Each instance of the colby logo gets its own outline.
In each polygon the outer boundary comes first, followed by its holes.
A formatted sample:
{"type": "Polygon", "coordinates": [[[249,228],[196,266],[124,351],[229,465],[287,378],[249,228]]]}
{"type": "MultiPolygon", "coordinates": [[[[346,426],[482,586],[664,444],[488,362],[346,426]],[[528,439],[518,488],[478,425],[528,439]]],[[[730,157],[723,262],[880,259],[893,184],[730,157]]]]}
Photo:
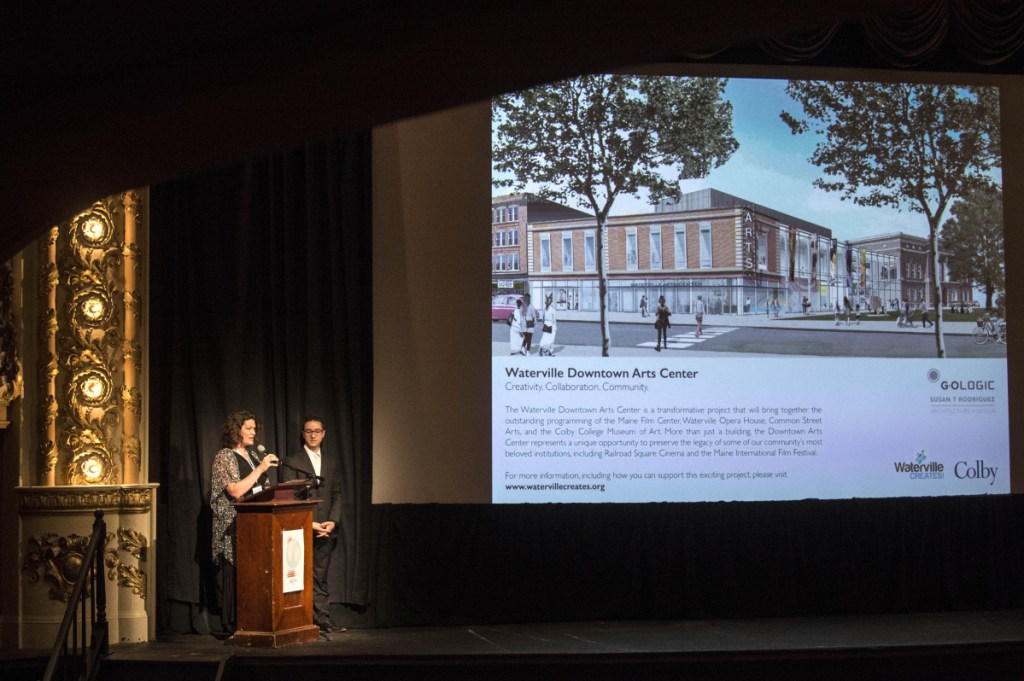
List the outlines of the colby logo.
{"type": "Polygon", "coordinates": [[[965,461],[960,461],[955,464],[954,470],[954,474],[958,479],[981,480],[989,480],[989,486],[994,485],[998,469],[997,467],[990,467],[986,466],[984,460],[976,460],[975,462],[969,463],[965,461]]]}
{"type": "Polygon", "coordinates": [[[914,457],[912,462],[894,462],[895,472],[903,474],[908,474],[911,479],[942,479],[944,476],[944,464],[934,461],[928,462],[924,449],[921,449],[914,457]]]}

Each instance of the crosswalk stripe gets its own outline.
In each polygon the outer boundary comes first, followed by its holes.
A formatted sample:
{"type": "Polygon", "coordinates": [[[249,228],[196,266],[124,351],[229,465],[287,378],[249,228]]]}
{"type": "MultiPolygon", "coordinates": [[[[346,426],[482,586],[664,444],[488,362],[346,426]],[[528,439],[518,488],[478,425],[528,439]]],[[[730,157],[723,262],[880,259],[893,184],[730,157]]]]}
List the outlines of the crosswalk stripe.
{"type": "MultiPolygon", "coordinates": [[[[723,335],[738,329],[740,327],[716,327],[703,330],[701,337],[697,337],[695,330],[680,334],[674,334],[668,337],[665,349],[685,349],[701,343],[711,338],[723,335]]],[[[636,347],[647,348],[656,348],[657,342],[646,341],[638,344],[636,347]]]]}

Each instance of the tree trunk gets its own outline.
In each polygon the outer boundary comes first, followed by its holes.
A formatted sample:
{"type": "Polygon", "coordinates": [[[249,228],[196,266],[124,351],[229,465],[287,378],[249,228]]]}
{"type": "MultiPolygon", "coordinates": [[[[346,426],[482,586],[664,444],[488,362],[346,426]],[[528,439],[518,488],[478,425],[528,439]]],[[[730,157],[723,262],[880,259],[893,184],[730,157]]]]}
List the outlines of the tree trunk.
{"type": "Polygon", "coordinates": [[[602,357],[608,357],[610,346],[610,329],[607,316],[608,288],[607,272],[605,267],[604,246],[607,225],[605,218],[598,217],[598,223],[596,251],[599,283],[599,300],[600,322],[602,341],[602,357]]]}
{"type": "MultiPolygon", "coordinates": [[[[946,354],[942,326],[943,319],[942,312],[942,282],[940,277],[938,235],[938,224],[930,225],[930,249],[932,293],[935,311],[934,330],[938,358],[945,358],[946,354]]],[[[938,215],[934,221],[938,223],[938,215]]]]}

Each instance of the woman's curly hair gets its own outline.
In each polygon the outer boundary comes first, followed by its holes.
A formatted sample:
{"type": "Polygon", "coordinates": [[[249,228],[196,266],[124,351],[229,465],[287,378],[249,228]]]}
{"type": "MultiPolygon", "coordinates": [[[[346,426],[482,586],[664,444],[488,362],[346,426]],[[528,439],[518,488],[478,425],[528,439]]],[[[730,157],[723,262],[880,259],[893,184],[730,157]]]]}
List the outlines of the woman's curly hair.
{"type": "Polygon", "coordinates": [[[250,419],[255,421],[258,434],[260,429],[260,422],[256,415],[246,410],[238,410],[228,416],[223,424],[221,436],[223,446],[227,448],[233,448],[242,440],[241,433],[241,429],[245,422],[250,419]]]}

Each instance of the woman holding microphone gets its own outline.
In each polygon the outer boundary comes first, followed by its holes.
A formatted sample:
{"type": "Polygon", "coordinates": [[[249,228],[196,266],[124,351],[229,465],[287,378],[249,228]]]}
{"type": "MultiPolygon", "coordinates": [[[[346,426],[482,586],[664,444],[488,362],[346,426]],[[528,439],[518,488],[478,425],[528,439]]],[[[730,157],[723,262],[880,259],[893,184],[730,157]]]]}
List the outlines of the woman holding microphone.
{"type": "Polygon", "coordinates": [[[251,493],[257,493],[272,483],[267,472],[278,464],[278,457],[270,452],[261,457],[254,448],[259,428],[257,417],[249,411],[239,410],[228,416],[222,427],[222,446],[213,459],[211,481],[212,541],[213,562],[220,568],[220,578],[217,582],[217,594],[221,609],[221,622],[225,632],[233,633],[235,625],[235,520],[237,512],[230,503],[251,493]]]}

